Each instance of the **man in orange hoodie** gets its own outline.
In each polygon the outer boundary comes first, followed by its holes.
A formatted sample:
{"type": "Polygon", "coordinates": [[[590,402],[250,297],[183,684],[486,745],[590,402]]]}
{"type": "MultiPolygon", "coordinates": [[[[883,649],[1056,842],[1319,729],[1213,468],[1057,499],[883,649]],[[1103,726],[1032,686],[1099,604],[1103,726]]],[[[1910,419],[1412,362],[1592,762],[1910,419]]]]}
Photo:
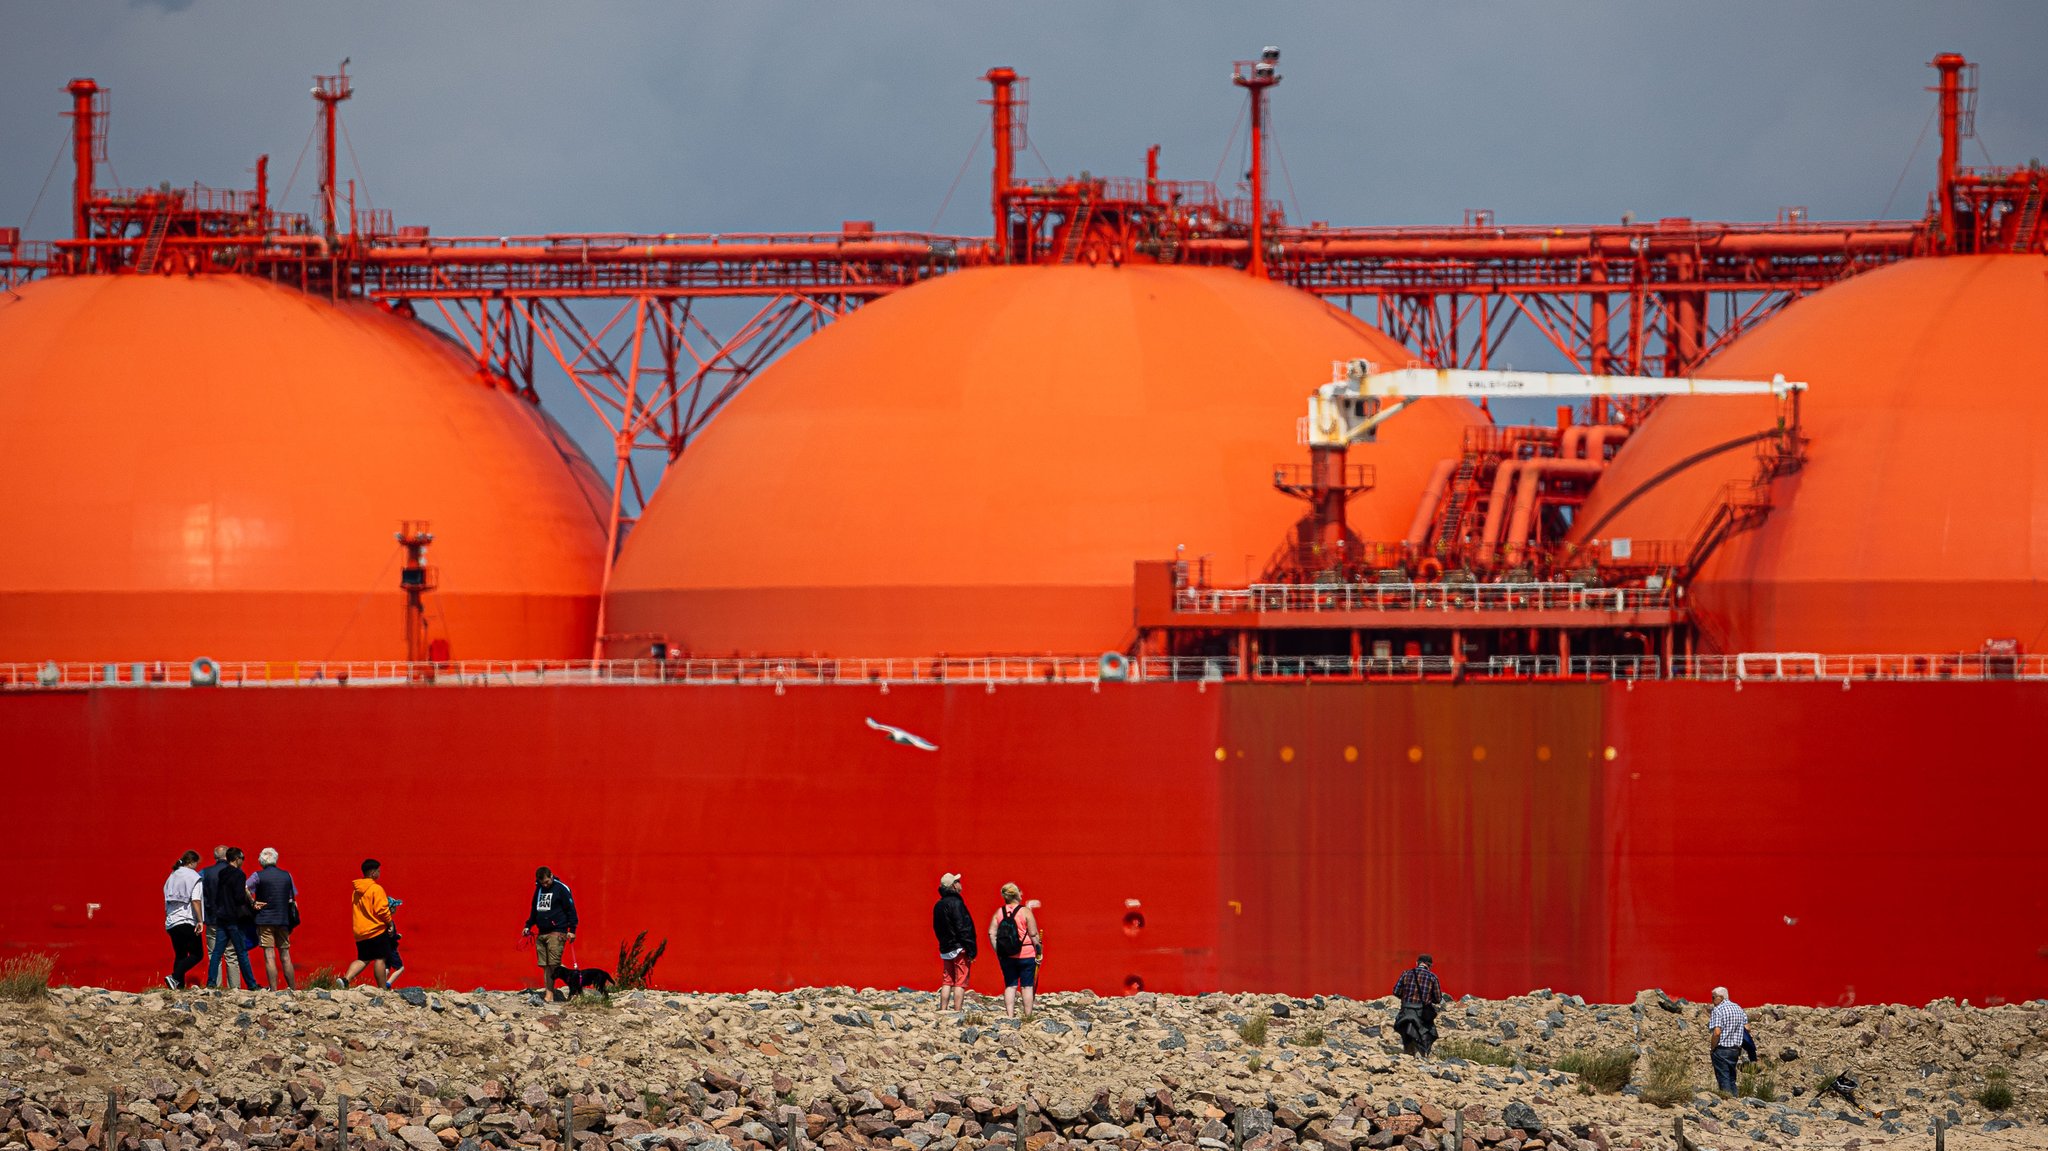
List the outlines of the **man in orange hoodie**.
{"type": "Polygon", "coordinates": [[[397,936],[394,925],[390,899],[380,884],[381,863],[375,859],[365,859],[362,865],[362,877],[353,883],[353,928],[356,941],[357,957],[340,980],[345,988],[367,966],[373,966],[377,987],[389,987],[390,970],[395,964],[397,936]]]}

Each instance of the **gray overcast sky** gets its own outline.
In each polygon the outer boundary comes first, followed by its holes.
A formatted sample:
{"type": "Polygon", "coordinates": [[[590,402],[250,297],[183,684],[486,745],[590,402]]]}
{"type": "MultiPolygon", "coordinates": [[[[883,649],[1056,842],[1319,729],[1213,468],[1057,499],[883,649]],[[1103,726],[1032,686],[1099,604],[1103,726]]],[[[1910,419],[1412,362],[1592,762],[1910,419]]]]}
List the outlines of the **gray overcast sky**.
{"type": "MultiPolygon", "coordinates": [[[[1819,218],[1917,215],[1926,201],[1936,144],[1930,131],[1910,169],[1905,164],[1930,115],[1928,58],[1951,49],[1982,62],[1979,135],[1992,160],[2007,165],[2048,153],[2048,3],[1419,3],[1240,5],[1153,2],[1008,5],[961,3],[358,2],[320,5],[224,0],[14,2],[0,50],[0,224],[24,221],[65,135],[63,83],[86,74],[113,88],[112,163],[122,182],[248,186],[254,155],[267,150],[281,190],[314,124],[309,79],[350,56],[358,94],[343,114],[371,200],[444,235],[584,230],[703,231],[830,229],[850,217],[893,228],[986,231],[986,138],[942,215],[940,209],[983,125],[981,72],[1000,62],[1031,76],[1031,140],[1053,171],[1137,174],[1146,145],[1161,143],[1166,175],[1193,179],[1242,170],[1224,151],[1241,107],[1226,66],[1271,42],[1284,50],[1275,114],[1286,172],[1277,189],[1307,218],[1354,224],[1456,222],[1467,207],[1492,208],[1502,223],[1607,221],[1622,214],[1770,220],[1781,206],[1804,205],[1819,218]]],[[[66,226],[67,171],[52,178],[29,233],[46,238],[66,226]]],[[[314,153],[308,149],[287,206],[312,210],[314,153]]]]}

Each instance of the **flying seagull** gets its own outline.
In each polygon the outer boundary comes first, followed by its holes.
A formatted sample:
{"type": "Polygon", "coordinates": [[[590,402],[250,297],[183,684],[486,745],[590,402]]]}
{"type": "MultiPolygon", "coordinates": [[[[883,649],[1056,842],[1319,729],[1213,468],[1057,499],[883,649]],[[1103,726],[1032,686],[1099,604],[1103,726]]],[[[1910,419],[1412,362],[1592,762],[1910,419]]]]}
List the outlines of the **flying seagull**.
{"type": "Polygon", "coordinates": [[[870,717],[865,719],[866,727],[884,734],[891,742],[925,751],[937,751],[937,746],[926,739],[897,727],[881,723],[870,717]]]}

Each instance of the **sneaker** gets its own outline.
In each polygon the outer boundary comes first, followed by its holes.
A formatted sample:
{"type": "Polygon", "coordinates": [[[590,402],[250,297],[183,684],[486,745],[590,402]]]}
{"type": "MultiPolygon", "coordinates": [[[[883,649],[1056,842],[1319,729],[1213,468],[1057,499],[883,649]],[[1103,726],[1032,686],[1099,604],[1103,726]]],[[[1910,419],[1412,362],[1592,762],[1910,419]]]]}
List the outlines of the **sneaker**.
{"type": "Polygon", "coordinates": [[[171,977],[167,975],[163,981],[167,988],[173,991],[181,990],[180,984],[171,977]]]}

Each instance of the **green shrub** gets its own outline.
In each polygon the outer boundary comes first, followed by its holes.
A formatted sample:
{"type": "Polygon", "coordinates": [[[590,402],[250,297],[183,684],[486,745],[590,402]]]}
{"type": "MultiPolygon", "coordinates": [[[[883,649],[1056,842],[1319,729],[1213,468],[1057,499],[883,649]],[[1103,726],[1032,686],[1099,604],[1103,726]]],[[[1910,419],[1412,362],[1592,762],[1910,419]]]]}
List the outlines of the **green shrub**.
{"type": "Polygon", "coordinates": [[[1300,1046],[1317,1046],[1323,1044],[1325,1037],[1324,1028],[1318,1025],[1310,1027],[1296,1033],[1291,1037],[1290,1042],[1300,1046]]]}
{"type": "Polygon", "coordinates": [[[1976,1100],[1987,1109],[1996,1112],[2001,1112],[2011,1107],[2014,1101],[2014,1094],[2009,1083],[2009,1072],[2003,1068],[1994,1068],[1986,1072],[1986,1084],[1975,1096],[1976,1100]]]}
{"type": "Polygon", "coordinates": [[[55,964],[54,957],[43,953],[30,953],[12,957],[0,962],[0,1000],[23,1002],[38,999],[47,994],[55,964]]]}
{"type": "Polygon", "coordinates": [[[315,969],[304,981],[303,990],[336,990],[342,987],[337,970],[332,965],[324,965],[315,969]]]}
{"type": "Polygon", "coordinates": [[[1663,1108],[1690,1101],[1694,1090],[1694,1057],[1687,1048],[1671,1044],[1660,1044],[1649,1051],[1640,1097],[1646,1102],[1663,1108]]]}
{"type": "Polygon", "coordinates": [[[1510,1067],[1515,1066],[1520,1057],[1517,1052],[1504,1046],[1495,1046],[1480,1040],[1461,1037],[1442,1039],[1434,1045],[1433,1054],[1438,1058],[1451,1057],[1489,1066],[1510,1067]]]}
{"type": "Polygon", "coordinates": [[[1255,1047],[1262,1047],[1266,1044],[1269,1018],[1267,1014],[1261,1013],[1238,1027],[1238,1035],[1245,1044],[1255,1047]]]}
{"type": "Polygon", "coordinates": [[[665,952],[667,940],[663,940],[652,952],[644,951],[644,944],[648,933],[642,930],[629,945],[622,942],[614,972],[613,988],[624,991],[649,988],[653,969],[665,952]]]}
{"type": "Polygon", "coordinates": [[[1260,1053],[1254,1050],[1247,1059],[1247,1065],[1249,1071],[1256,1072],[1262,1069],[1263,1063],[1260,1053]]]}
{"type": "Polygon", "coordinates": [[[1554,1062],[1554,1069],[1579,1076],[1582,1086],[1604,1093],[1616,1093],[1627,1085],[1631,1077],[1636,1057],[1632,1051],[1623,1048],[1598,1052],[1578,1051],[1569,1052],[1554,1062]]]}
{"type": "Polygon", "coordinates": [[[1773,1076],[1759,1063],[1745,1063],[1739,1068],[1737,1096],[1773,1103],[1777,1098],[1773,1076]]]}

